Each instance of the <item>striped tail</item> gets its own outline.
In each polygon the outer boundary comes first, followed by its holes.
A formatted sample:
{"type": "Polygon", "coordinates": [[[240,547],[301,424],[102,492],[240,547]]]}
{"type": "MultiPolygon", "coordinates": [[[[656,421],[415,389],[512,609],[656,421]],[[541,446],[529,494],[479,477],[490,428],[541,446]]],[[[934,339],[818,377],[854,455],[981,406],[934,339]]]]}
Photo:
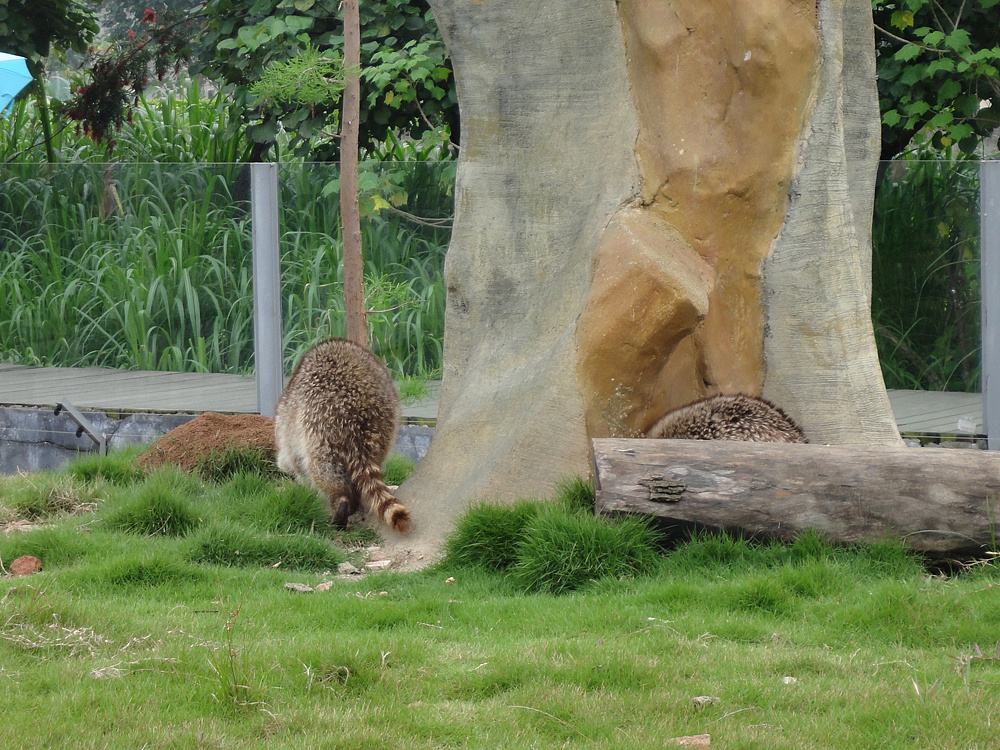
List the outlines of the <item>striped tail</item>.
{"type": "Polygon", "coordinates": [[[410,529],[410,514],[407,508],[394,497],[385,484],[380,466],[376,463],[355,458],[347,463],[352,482],[358,490],[363,506],[383,522],[402,534],[410,529]]]}

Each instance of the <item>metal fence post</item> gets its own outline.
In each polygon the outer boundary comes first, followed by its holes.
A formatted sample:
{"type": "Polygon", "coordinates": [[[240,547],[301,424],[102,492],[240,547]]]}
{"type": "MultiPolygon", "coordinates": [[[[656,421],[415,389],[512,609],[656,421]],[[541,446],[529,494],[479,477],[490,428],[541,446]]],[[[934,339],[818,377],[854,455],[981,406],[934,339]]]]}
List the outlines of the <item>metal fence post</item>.
{"type": "Polygon", "coordinates": [[[273,416],[283,386],[282,367],[282,331],[279,250],[279,225],[277,165],[273,163],[252,163],[251,168],[251,196],[252,218],[255,374],[257,388],[258,412],[265,416],[273,416]]]}
{"type": "Polygon", "coordinates": [[[980,166],[981,188],[980,198],[981,226],[981,266],[982,378],[983,420],[990,450],[1000,450],[1000,161],[983,161],[980,166]]]}

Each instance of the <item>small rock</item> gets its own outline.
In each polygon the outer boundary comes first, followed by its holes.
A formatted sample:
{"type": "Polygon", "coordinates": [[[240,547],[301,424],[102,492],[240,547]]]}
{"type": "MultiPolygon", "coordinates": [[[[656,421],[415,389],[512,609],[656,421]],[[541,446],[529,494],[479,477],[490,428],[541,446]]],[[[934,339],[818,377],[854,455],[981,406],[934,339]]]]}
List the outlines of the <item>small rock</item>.
{"type": "Polygon", "coordinates": [[[315,587],[315,591],[321,592],[329,590],[333,585],[331,581],[324,581],[320,583],[315,587]]]}
{"type": "Polygon", "coordinates": [[[122,677],[123,671],[116,666],[112,665],[107,667],[97,668],[90,672],[90,677],[93,679],[114,679],[122,677]]]}
{"type": "Polygon", "coordinates": [[[371,570],[385,570],[390,568],[393,561],[390,559],[384,559],[382,560],[373,560],[366,563],[364,568],[371,570]]]}
{"type": "Polygon", "coordinates": [[[341,562],[337,567],[337,571],[338,575],[360,575],[361,571],[349,561],[341,562]]]}
{"type": "Polygon", "coordinates": [[[710,734],[703,734],[701,735],[676,737],[671,739],[670,742],[680,746],[684,746],[702,748],[707,748],[711,746],[710,734]]]}
{"type": "Polygon", "coordinates": [[[379,596],[383,597],[388,596],[388,591],[379,591],[378,594],[379,596]]]}
{"type": "Polygon", "coordinates": [[[783,684],[788,685],[792,685],[798,683],[798,678],[791,676],[784,676],[782,679],[783,684]]]}
{"type": "Polygon", "coordinates": [[[304,584],[293,582],[286,582],[283,588],[300,593],[311,593],[314,591],[313,587],[304,584]]]}
{"type": "Polygon", "coordinates": [[[42,569],[42,564],[40,559],[36,557],[28,555],[24,555],[15,559],[10,563],[9,570],[11,576],[24,576],[39,573],[42,569]]]}
{"type": "Polygon", "coordinates": [[[445,580],[445,584],[452,584],[455,582],[455,578],[450,576],[445,580]]]}
{"type": "Polygon", "coordinates": [[[721,703],[721,699],[714,696],[697,696],[690,699],[696,709],[703,709],[711,705],[716,705],[721,703]]]}

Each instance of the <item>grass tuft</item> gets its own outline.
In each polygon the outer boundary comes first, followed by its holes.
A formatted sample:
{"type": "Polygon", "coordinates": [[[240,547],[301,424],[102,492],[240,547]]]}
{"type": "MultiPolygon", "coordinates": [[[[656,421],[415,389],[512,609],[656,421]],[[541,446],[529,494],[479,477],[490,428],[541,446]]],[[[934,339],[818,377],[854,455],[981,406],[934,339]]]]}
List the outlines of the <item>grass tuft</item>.
{"type": "Polygon", "coordinates": [[[346,558],[325,540],[312,536],[292,534],[288,535],[262,534],[235,524],[214,524],[199,531],[191,538],[187,558],[193,562],[239,567],[268,567],[279,566],[294,569],[321,570],[333,568],[346,558]]]}
{"type": "Polygon", "coordinates": [[[154,587],[175,585],[198,581],[204,577],[203,572],[192,566],[171,556],[161,553],[150,555],[140,553],[126,556],[115,560],[97,572],[96,577],[115,587],[129,586],[134,587],[154,587]]]}
{"type": "Polygon", "coordinates": [[[16,517],[32,520],[37,520],[60,514],[70,514],[93,510],[97,505],[98,500],[94,488],[82,484],[63,474],[33,474],[21,478],[13,484],[6,503],[16,517]]]}
{"type": "Polygon", "coordinates": [[[172,474],[157,472],[136,488],[121,491],[119,498],[103,518],[103,526],[110,530],[143,535],[183,536],[198,526],[202,521],[191,501],[177,488],[172,474]]]}
{"type": "Polygon", "coordinates": [[[292,482],[286,482],[255,497],[241,520],[258,529],[269,532],[282,533],[313,533],[327,531],[330,526],[330,516],[324,500],[311,488],[292,482]]]}
{"type": "Polygon", "coordinates": [[[256,474],[266,479],[274,479],[282,476],[273,457],[268,452],[258,448],[230,447],[220,451],[212,451],[200,458],[197,464],[197,472],[205,481],[223,483],[238,475],[256,474]]]}
{"type": "Polygon", "coordinates": [[[84,482],[91,482],[102,480],[117,486],[127,486],[141,481],[146,473],[134,462],[140,449],[127,449],[106,455],[94,455],[80,458],[70,463],[66,470],[71,477],[84,482]]]}
{"type": "Polygon", "coordinates": [[[593,486],[589,481],[579,477],[564,479],[556,487],[556,501],[570,512],[583,512],[594,513],[595,492],[593,486]]]}
{"type": "Polygon", "coordinates": [[[415,462],[411,459],[405,456],[398,454],[392,454],[387,457],[383,467],[383,473],[384,481],[389,485],[400,485],[406,480],[415,468],[415,462]]]}
{"type": "Polygon", "coordinates": [[[543,507],[526,526],[524,536],[517,549],[517,563],[511,568],[514,581],[525,590],[557,594],[576,590],[590,582],[604,578],[627,578],[650,573],[657,567],[659,558],[656,548],[656,535],[649,525],[637,518],[611,522],[599,517],[567,513],[559,507],[543,507]]]}
{"type": "Polygon", "coordinates": [[[471,507],[459,520],[455,529],[446,542],[446,560],[453,565],[479,567],[494,571],[507,571],[517,562],[517,548],[524,536],[525,528],[539,512],[541,503],[525,501],[509,506],[484,503],[471,507]]]}

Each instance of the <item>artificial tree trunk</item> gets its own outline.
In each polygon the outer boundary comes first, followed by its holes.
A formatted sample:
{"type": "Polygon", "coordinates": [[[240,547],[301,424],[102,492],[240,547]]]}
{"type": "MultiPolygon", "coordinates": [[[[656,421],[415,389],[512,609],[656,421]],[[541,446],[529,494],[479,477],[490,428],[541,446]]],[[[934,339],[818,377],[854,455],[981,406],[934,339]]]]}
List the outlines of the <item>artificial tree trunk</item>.
{"type": "Polygon", "coordinates": [[[463,126],[453,235],[445,266],[447,297],[443,386],[435,442],[400,496],[413,507],[416,541],[435,544],[470,500],[543,496],[563,477],[590,471],[589,438],[639,436],[667,410],[707,394],[739,391],[770,396],[796,419],[815,443],[899,444],[880,372],[869,316],[870,221],[878,132],[871,11],[867,0],[619,0],[511,0],[476,3],[430,0],[454,63],[463,126]]]}

